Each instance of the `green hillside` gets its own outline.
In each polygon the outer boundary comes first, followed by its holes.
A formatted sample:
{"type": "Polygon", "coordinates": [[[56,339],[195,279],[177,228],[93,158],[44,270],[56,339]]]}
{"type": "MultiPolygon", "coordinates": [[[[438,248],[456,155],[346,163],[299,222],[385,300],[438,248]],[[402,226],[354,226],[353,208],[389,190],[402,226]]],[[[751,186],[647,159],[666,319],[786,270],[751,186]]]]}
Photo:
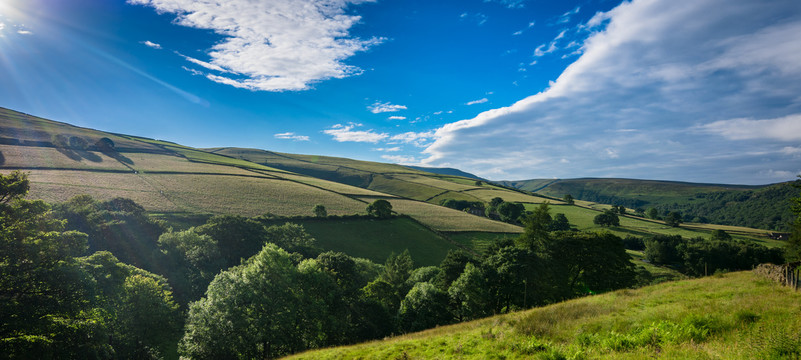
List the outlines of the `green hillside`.
{"type": "MultiPolygon", "coordinates": [[[[385,198],[395,205],[395,212],[409,215],[434,231],[462,231],[521,232],[518,227],[427,203],[415,201],[419,196],[408,199],[398,199],[376,184],[371,190],[280,169],[222,153],[214,153],[165,141],[111,133],[78,127],[0,108],[0,171],[21,170],[29,174],[31,185],[29,196],[51,202],[63,202],[77,195],[87,194],[102,201],[117,197],[131,198],[150,212],[173,214],[228,214],[255,216],[268,213],[280,216],[308,216],[316,204],[324,204],[329,215],[365,214],[366,205],[378,198],[385,198]],[[112,146],[104,148],[98,146],[100,139],[106,139],[112,146]]],[[[387,173],[405,172],[409,176],[407,184],[409,193],[436,195],[444,190],[413,182],[427,173],[391,164],[369,163],[372,170],[387,173]]],[[[322,166],[327,162],[363,165],[361,161],[323,157],[322,166]]],[[[305,156],[304,164],[312,163],[319,157],[305,156]]],[[[453,182],[437,180],[449,186],[463,186],[453,182]]],[[[275,154],[259,150],[256,154],[275,154]]]]}
{"type": "Polygon", "coordinates": [[[506,185],[529,191],[535,191],[543,195],[561,198],[568,193],[576,199],[600,203],[622,205],[631,209],[642,208],[655,208],[662,214],[673,211],[678,211],[684,216],[686,221],[703,222],[757,228],[771,230],[786,231],[792,219],[788,206],[788,199],[798,194],[798,190],[786,183],[760,186],[705,184],[663,181],[622,179],[582,179],[548,180],[534,180],[501,182],[506,185]]]}
{"type": "Polygon", "coordinates": [[[440,359],[448,358],[471,359],[646,359],[655,358],[678,359],[797,359],[801,354],[801,294],[758,277],[751,272],[739,272],[706,278],[665,283],[634,290],[622,290],[611,293],[583,298],[525,311],[459,324],[363,344],[306,352],[288,358],[295,359],[440,359]]]}
{"type": "Polygon", "coordinates": [[[279,153],[255,149],[229,148],[207,149],[216,154],[221,154],[285,170],[390,194],[415,200],[438,204],[447,199],[487,202],[494,197],[500,197],[507,201],[526,203],[540,203],[548,199],[527,193],[513,190],[484,182],[475,178],[435,173],[405,166],[333,157],[279,153]]]}

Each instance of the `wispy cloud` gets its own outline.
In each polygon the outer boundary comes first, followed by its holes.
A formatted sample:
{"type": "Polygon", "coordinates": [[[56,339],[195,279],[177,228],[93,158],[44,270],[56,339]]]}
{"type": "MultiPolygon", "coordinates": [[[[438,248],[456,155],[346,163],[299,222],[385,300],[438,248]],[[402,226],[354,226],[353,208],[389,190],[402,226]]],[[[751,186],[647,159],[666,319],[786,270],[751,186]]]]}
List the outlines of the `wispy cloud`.
{"type": "Polygon", "coordinates": [[[295,133],[291,132],[288,132],[284,133],[280,133],[274,134],[274,137],[278,139],[284,139],[298,141],[308,141],[310,140],[309,136],[301,135],[296,135],[295,133]]]}
{"type": "Polygon", "coordinates": [[[479,26],[484,25],[488,20],[488,16],[482,13],[476,13],[472,14],[467,12],[463,12],[465,13],[460,14],[460,19],[464,21],[470,21],[474,22],[479,26]]]}
{"type": "Polygon", "coordinates": [[[699,130],[716,134],[732,140],[773,139],[783,141],[801,141],[801,114],[795,114],[774,119],[755,120],[751,119],[742,119],[721,120],[699,126],[699,130]]]}
{"type": "Polygon", "coordinates": [[[28,30],[18,30],[17,33],[23,35],[31,35],[34,33],[28,30]]]}
{"type": "Polygon", "coordinates": [[[152,42],[148,40],[140,42],[140,43],[152,48],[157,49],[162,49],[162,47],[160,44],[152,42]]]}
{"type": "Polygon", "coordinates": [[[390,102],[375,102],[375,103],[367,107],[369,111],[375,114],[381,113],[392,112],[396,112],[402,110],[406,110],[408,106],[402,105],[391,104],[390,102]]]}
{"type": "Polygon", "coordinates": [[[389,135],[385,133],[377,133],[372,129],[364,131],[353,131],[354,128],[363,126],[362,124],[350,123],[347,125],[340,124],[334,125],[331,129],[323,130],[323,133],[333,136],[334,140],[338,142],[361,142],[376,143],[389,137],[389,135]]]}
{"type": "Polygon", "coordinates": [[[381,158],[388,161],[399,164],[404,165],[415,165],[419,162],[414,156],[398,155],[382,155],[381,158]]]}
{"type": "Polygon", "coordinates": [[[434,131],[429,131],[427,132],[407,132],[391,136],[389,139],[391,142],[400,143],[410,144],[414,145],[418,147],[423,147],[428,146],[434,135],[434,131]]]}
{"type": "Polygon", "coordinates": [[[467,102],[466,105],[472,105],[486,103],[488,102],[488,99],[486,98],[482,98],[480,99],[479,99],[467,102]]]}
{"type": "Polygon", "coordinates": [[[390,152],[397,152],[402,150],[402,148],[400,147],[391,147],[389,148],[378,148],[374,149],[375,151],[390,152]]]}
{"type": "Polygon", "coordinates": [[[578,6],[573,9],[565,13],[557,20],[557,24],[562,24],[570,22],[572,16],[577,14],[580,10],[580,6],[578,6]]]}
{"type": "Polygon", "coordinates": [[[485,3],[492,2],[494,2],[499,3],[508,8],[524,8],[526,0],[484,0],[485,3]]]}
{"type": "Polygon", "coordinates": [[[532,23],[531,21],[525,29],[518,30],[511,35],[515,35],[515,36],[523,34],[525,31],[535,26],[535,22],[533,20],[532,23]]]}
{"type": "Polygon", "coordinates": [[[404,120],[408,119],[404,116],[391,116],[387,118],[390,120],[404,120]]]}
{"type": "Polygon", "coordinates": [[[350,35],[350,28],[362,19],[348,11],[350,5],[361,4],[372,0],[283,0],[261,1],[239,0],[214,1],[210,0],[126,0],[131,4],[149,6],[161,13],[175,14],[178,25],[201,29],[208,29],[225,37],[207,52],[209,60],[204,62],[215,67],[203,66],[211,70],[224,69],[224,74],[211,74],[207,76],[210,80],[244,89],[268,91],[304,90],[319,81],[356,75],[362,72],[360,68],[344,63],[347,59],[357,53],[381,43],[385,39],[379,38],[360,39],[350,35]]]}
{"type": "MultiPolygon", "coordinates": [[[[434,166],[448,165],[485,176],[504,174],[510,178],[541,178],[581,176],[654,178],[714,182],[767,183],[766,174],[788,174],[798,171],[798,160],[794,151],[801,139],[801,39],[801,3],[789,0],[775,0],[768,6],[748,0],[634,0],[621,4],[608,12],[596,14],[587,24],[593,30],[580,46],[582,52],[547,89],[508,106],[485,111],[474,118],[447,124],[436,131],[433,144],[423,151],[429,156],[421,162],[434,166]]],[[[546,53],[550,43],[539,50],[546,53]]]]}

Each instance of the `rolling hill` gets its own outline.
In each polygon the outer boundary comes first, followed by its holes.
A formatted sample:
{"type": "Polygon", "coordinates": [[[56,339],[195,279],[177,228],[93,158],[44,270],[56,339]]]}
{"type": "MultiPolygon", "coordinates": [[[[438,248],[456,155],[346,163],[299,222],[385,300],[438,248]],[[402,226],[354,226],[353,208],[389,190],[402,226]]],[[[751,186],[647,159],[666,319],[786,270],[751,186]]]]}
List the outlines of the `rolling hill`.
{"type": "Polygon", "coordinates": [[[448,358],[471,359],[648,359],[652,358],[689,359],[792,359],[801,357],[801,293],[780,286],[750,272],[739,272],[717,276],[659,284],[635,290],[621,290],[601,295],[582,298],[533,309],[356,345],[311,351],[287,357],[291,359],[441,359],[448,358]]]}
{"type": "Polygon", "coordinates": [[[792,187],[790,182],[759,186],[690,183],[680,182],[625,179],[601,179],[587,178],[583,179],[506,181],[502,184],[552,197],[561,198],[568,193],[577,199],[600,203],[622,205],[632,209],[639,208],[655,208],[661,213],[676,211],[682,213],[687,221],[712,223],[780,231],[786,231],[793,218],[786,200],[799,194],[799,190],[792,187]]]}

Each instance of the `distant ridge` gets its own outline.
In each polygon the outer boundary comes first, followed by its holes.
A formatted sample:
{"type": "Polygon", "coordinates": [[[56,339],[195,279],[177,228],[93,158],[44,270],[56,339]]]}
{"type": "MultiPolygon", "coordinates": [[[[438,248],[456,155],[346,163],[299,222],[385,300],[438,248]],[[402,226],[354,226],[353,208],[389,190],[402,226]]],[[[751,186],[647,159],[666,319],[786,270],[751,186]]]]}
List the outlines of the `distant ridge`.
{"type": "Polygon", "coordinates": [[[487,181],[487,180],[470,173],[458,169],[452,168],[441,168],[427,167],[413,166],[407,165],[405,166],[416,170],[423,171],[435,174],[444,175],[459,176],[483,181],[487,181]]]}

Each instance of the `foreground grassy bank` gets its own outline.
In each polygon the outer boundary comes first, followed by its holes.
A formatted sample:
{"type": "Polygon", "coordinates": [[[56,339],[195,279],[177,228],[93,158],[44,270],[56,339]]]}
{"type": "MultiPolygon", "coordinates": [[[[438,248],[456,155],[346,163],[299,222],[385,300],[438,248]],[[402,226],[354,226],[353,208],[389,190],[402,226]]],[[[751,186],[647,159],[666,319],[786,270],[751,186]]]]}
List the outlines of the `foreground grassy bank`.
{"type": "Polygon", "coordinates": [[[358,345],[313,351],[296,355],[292,359],[430,359],[434,358],[517,359],[642,359],[651,358],[684,359],[801,359],[801,294],[763,279],[750,272],[738,272],[718,276],[666,283],[635,290],[626,290],[569,301],[531,310],[474,321],[358,345]]]}

